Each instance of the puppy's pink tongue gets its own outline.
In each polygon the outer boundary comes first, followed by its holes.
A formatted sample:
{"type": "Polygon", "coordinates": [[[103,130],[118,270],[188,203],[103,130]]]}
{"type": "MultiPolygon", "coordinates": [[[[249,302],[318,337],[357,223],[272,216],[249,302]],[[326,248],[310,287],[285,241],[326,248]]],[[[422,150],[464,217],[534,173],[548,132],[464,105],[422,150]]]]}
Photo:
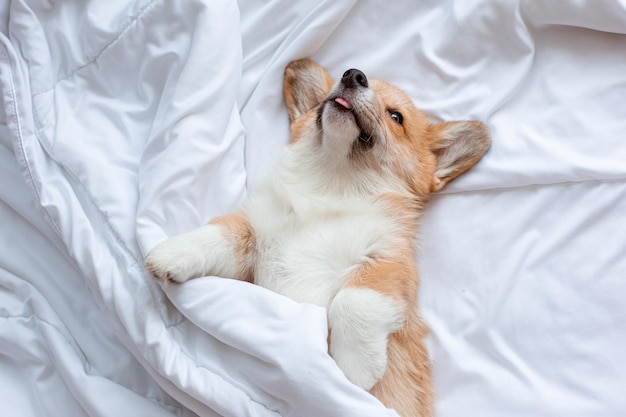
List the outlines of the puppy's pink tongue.
{"type": "Polygon", "coordinates": [[[348,101],[341,97],[337,97],[335,100],[335,101],[347,109],[351,109],[352,107],[348,101]]]}

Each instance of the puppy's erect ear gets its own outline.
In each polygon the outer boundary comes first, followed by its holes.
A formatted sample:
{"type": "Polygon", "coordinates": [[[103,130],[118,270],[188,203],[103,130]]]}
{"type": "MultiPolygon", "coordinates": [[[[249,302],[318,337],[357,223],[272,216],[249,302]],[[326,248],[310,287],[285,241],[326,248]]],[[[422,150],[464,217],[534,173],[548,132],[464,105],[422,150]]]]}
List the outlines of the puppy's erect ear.
{"type": "Polygon", "coordinates": [[[304,114],[324,100],[335,82],[325,69],[316,63],[308,59],[301,59],[290,63],[285,70],[284,83],[283,87],[285,99],[289,111],[290,123],[299,117],[304,114]]]}
{"type": "Polygon", "coordinates": [[[491,144],[490,134],[486,125],[476,121],[460,121],[458,122],[446,122],[429,126],[433,137],[433,145],[431,149],[436,157],[436,169],[430,191],[438,191],[442,189],[451,181],[475,165],[487,151],[491,144]]]}

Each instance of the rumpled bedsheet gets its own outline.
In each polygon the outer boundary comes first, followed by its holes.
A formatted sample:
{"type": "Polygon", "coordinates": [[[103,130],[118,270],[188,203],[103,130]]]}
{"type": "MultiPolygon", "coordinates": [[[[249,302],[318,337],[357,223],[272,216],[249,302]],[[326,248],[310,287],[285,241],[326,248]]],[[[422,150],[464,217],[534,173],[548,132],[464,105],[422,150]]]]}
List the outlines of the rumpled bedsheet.
{"type": "Polygon", "coordinates": [[[392,416],[396,414],[347,381],[326,352],[326,318],[324,308],[294,302],[253,285],[215,277],[197,279],[180,286],[158,287],[143,270],[143,256],[157,243],[236,208],[288,139],[288,120],[282,97],[282,72],[288,61],[310,56],[338,76],[351,66],[400,86],[435,120],[478,119],[490,125],[494,146],[477,167],[435,197],[422,222],[418,260],[422,281],[419,303],[432,331],[428,342],[434,369],[438,416],[616,416],[626,414],[626,362],[624,358],[626,303],[626,4],[622,2],[463,1],[425,2],[326,1],[126,0],[69,2],[65,1],[14,0],[0,7],[0,145],[2,244],[0,272],[0,399],[15,416],[120,416],[392,416]]]}

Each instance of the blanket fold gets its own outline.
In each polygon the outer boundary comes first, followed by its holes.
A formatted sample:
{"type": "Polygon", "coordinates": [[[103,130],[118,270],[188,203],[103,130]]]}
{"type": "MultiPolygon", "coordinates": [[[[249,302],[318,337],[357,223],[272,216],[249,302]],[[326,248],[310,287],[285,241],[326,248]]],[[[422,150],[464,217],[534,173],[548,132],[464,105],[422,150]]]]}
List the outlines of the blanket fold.
{"type": "Polygon", "coordinates": [[[353,67],[397,85],[436,120],[479,119],[489,124],[494,146],[480,164],[432,200],[420,231],[421,311],[432,329],[429,344],[437,394],[437,415],[541,415],[625,415],[626,366],[620,347],[626,344],[623,327],[626,262],[623,224],[626,196],[626,105],[626,5],[622,2],[461,1],[419,2],[404,0],[387,5],[366,1],[140,0],[83,1],[13,0],[0,4],[0,240],[0,348],[0,400],[25,415],[112,416],[123,414],[159,416],[392,416],[397,414],[347,381],[326,352],[327,323],[324,309],[297,303],[250,284],[207,276],[179,286],[159,287],[143,269],[143,256],[160,241],[198,226],[239,206],[288,139],[288,120],[282,97],[282,74],[286,63],[305,56],[316,60],[336,76],[353,67]]]}

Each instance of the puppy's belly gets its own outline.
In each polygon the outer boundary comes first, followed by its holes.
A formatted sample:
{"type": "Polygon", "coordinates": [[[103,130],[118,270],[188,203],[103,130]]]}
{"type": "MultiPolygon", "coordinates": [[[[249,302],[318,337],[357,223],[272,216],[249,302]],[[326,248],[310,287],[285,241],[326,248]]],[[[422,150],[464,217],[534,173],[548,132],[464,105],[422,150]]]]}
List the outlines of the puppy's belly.
{"type": "Polygon", "coordinates": [[[305,302],[327,307],[336,293],[375,249],[380,240],[372,236],[371,223],[363,222],[356,218],[346,220],[335,220],[317,222],[306,227],[286,228],[277,236],[264,236],[259,243],[255,273],[255,283],[300,302],[305,302]]]}
{"type": "Polygon", "coordinates": [[[263,257],[257,265],[255,276],[255,283],[299,302],[305,302],[327,307],[336,293],[346,281],[352,271],[359,267],[355,262],[350,265],[333,258],[329,253],[307,252],[305,247],[280,247],[273,246],[263,257]]]}

